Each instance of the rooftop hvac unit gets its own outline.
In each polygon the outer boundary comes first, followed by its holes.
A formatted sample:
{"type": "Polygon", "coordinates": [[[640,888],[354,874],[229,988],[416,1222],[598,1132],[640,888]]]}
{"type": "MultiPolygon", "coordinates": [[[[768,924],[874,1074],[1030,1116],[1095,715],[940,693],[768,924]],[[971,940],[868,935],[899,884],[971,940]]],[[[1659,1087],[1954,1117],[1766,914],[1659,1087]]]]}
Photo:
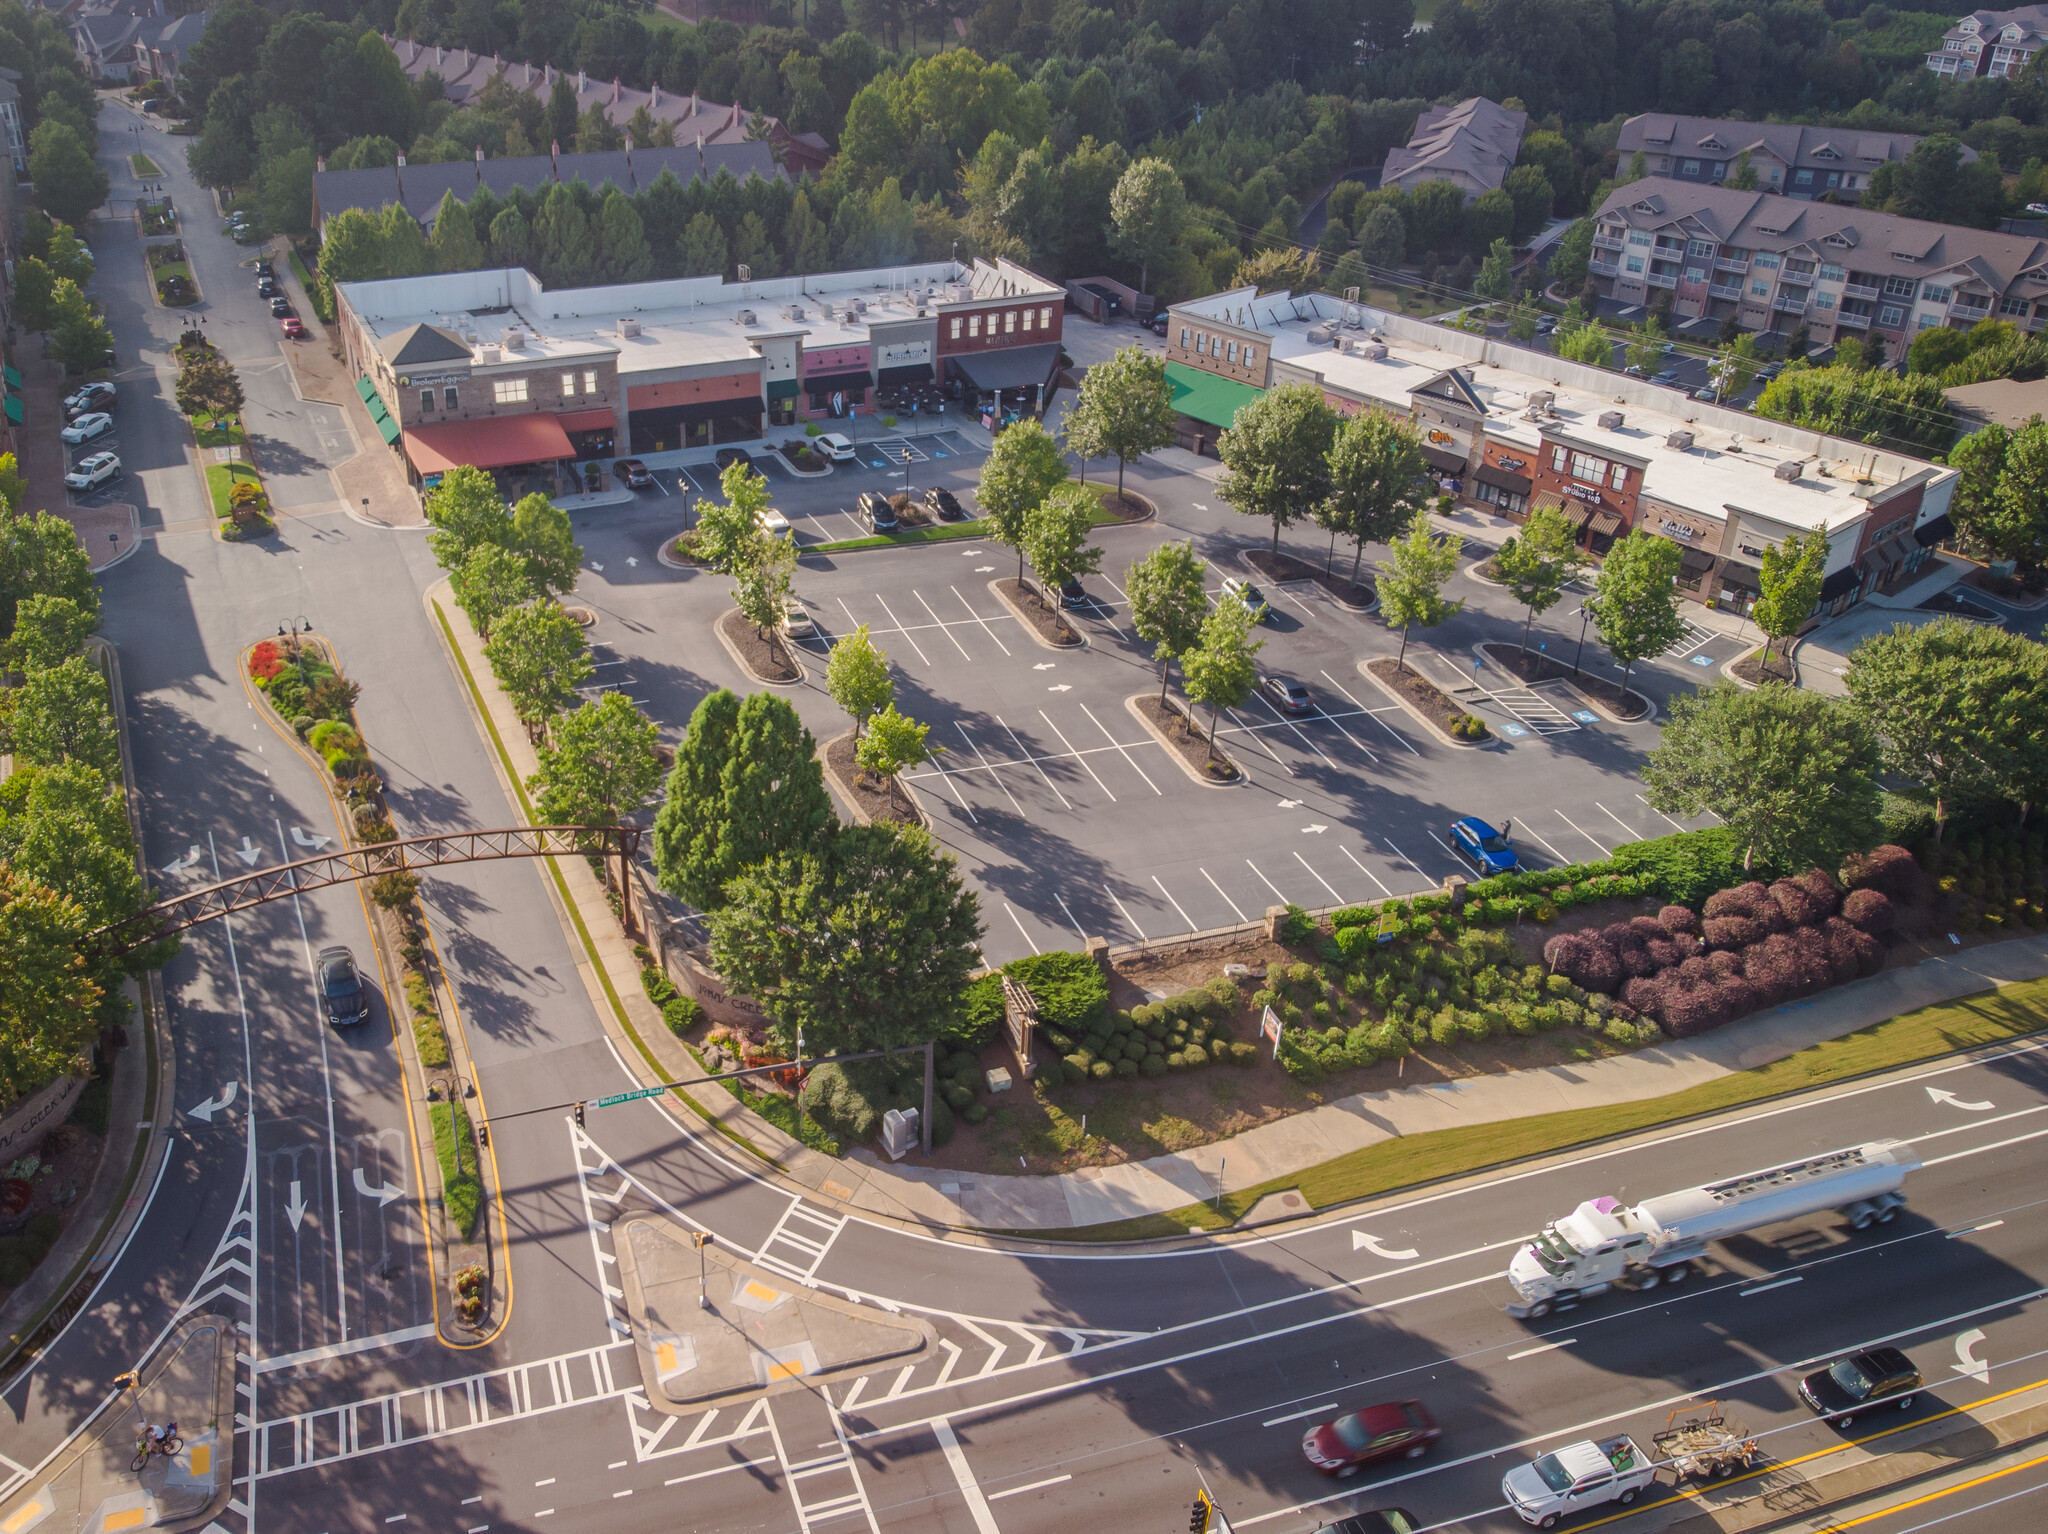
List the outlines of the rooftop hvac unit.
{"type": "Polygon", "coordinates": [[[850,301],[848,308],[852,314],[865,314],[868,306],[866,299],[856,297],[850,301]]]}
{"type": "Polygon", "coordinates": [[[1388,358],[1388,348],[1381,342],[1367,342],[1355,345],[1355,354],[1366,360],[1383,361],[1388,358]]]}
{"type": "Polygon", "coordinates": [[[751,326],[757,323],[757,315],[750,309],[740,309],[736,315],[736,323],[743,326],[751,326]]]}
{"type": "Polygon", "coordinates": [[[1598,417],[1597,424],[1601,429],[1612,430],[1619,430],[1624,425],[1624,414],[1619,411],[1609,411],[1603,413],[1598,417]]]}
{"type": "Polygon", "coordinates": [[[525,337],[521,328],[515,326],[506,328],[502,335],[502,344],[506,350],[515,351],[522,349],[525,343],[525,337]]]}
{"type": "Polygon", "coordinates": [[[784,314],[787,319],[794,322],[802,322],[805,318],[805,312],[803,306],[798,304],[791,304],[785,309],[784,314]]]}
{"type": "Polygon", "coordinates": [[[1669,434],[1666,441],[1666,447],[1682,451],[1690,449],[1694,442],[1694,433],[1684,430],[1676,430],[1669,434]]]}
{"type": "Polygon", "coordinates": [[[638,337],[641,332],[640,321],[627,317],[623,317],[618,320],[617,327],[617,333],[620,338],[627,339],[638,337]]]}
{"type": "Polygon", "coordinates": [[[1788,460],[1777,465],[1774,470],[1774,477],[1781,481],[1796,481],[1801,477],[1804,466],[1803,460],[1788,460]]]}
{"type": "Polygon", "coordinates": [[[478,355],[480,363],[487,366],[499,363],[502,359],[500,346],[495,344],[486,344],[479,347],[478,355]]]}
{"type": "Polygon", "coordinates": [[[1307,333],[1307,340],[1314,345],[1322,345],[1329,344],[1334,338],[1334,328],[1327,324],[1312,326],[1307,333]]]}

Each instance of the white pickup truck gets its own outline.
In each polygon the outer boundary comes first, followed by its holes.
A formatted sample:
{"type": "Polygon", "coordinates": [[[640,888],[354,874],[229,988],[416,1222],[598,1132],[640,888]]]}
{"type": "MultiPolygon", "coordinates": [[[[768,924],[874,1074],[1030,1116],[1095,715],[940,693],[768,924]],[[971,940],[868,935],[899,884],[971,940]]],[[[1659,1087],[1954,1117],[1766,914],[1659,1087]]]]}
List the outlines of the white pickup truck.
{"type": "Polygon", "coordinates": [[[1565,1517],[1603,1503],[1631,1504],[1655,1478],[1655,1466],[1626,1433],[1602,1441],[1586,1440],[1565,1446],[1506,1473],[1501,1488],[1511,1508],[1524,1522],[1547,1530],[1565,1517]]]}

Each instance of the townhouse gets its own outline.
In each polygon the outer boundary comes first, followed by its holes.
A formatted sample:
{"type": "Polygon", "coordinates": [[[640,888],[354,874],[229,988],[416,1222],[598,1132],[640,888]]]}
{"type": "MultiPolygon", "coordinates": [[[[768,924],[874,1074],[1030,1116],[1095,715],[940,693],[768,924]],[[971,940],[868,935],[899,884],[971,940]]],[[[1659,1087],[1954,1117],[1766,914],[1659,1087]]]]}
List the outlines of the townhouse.
{"type": "Polygon", "coordinates": [[[1460,187],[1468,203],[1484,193],[1500,188],[1517,158],[1529,116],[1525,111],[1511,110],[1489,100],[1473,97],[1452,106],[1432,107],[1421,112],[1408,144],[1387,153],[1379,185],[1411,191],[1429,181],[1444,181],[1460,187]]]}
{"type": "Polygon", "coordinates": [[[1962,17],[1945,35],[1940,49],[1925,56],[1925,68],[1950,78],[2017,77],[2048,38],[2048,6],[2037,5],[2004,12],[1978,11],[1962,17]]]}
{"type": "MultiPolygon", "coordinates": [[[[1881,131],[1826,129],[1796,124],[1772,124],[1649,113],[1629,119],[1621,128],[1617,148],[1623,166],[1641,152],[1649,175],[1696,183],[1720,184],[1732,174],[1739,157],[1746,152],[1760,188],[1801,199],[1833,194],[1837,201],[1856,202],[1867,188],[1873,171],[1889,161],[1903,161],[1920,141],[1919,135],[1881,131]]],[[[1964,164],[1976,160],[1976,150],[1962,150],[1964,164]]]]}

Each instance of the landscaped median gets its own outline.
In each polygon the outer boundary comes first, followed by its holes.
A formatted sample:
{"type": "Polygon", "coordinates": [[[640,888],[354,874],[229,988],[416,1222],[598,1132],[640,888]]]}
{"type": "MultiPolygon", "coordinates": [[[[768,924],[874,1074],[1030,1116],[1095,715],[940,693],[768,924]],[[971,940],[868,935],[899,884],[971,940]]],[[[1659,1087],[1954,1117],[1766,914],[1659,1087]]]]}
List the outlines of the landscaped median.
{"type": "Polygon", "coordinates": [[[194,437],[200,467],[218,523],[218,536],[227,541],[244,541],[269,535],[277,530],[269,499],[250,457],[246,429],[241,419],[245,395],[234,368],[197,329],[185,330],[174,353],[181,368],[174,395],[194,437]]]}
{"type": "MultiPolygon", "coordinates": [[[[800,550],[800,555],[828,554],[875,548],[990,537],[983,521],[975,520],[903,528],[896,532],[808,545],[800,550]]],[[[1090,520],[1095,527],[1147,520],[1156,513],[1149,501],[1130,492],[1124,493],[1124,503],[1136,513],[1126,516],[1109,505],[1117,496],[1115,485],[1103,482],[1074,480],[1069,483],[1096,496],[1101,504],[1090,520]]],[[[678,548],[678,557],[689,557],[678,548]]]]}

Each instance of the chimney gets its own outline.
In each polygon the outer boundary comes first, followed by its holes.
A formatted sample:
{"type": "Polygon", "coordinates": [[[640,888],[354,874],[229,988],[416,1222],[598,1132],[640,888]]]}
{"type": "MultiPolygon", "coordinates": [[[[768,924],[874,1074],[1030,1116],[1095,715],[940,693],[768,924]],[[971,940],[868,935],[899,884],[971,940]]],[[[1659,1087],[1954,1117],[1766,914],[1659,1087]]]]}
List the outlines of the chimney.
{"type": "Polygon", "coordinates": [[[616,105],[620,102],[621,87],[619,78],[615,76],[613,84],[612,104],[616,105]]]}
{"type": "Polygon", "coordinates": [[[436,69],[440,68],[444,61],[444,50],[442,46],[437,45],[436,50],[435,65],[436,69]]]}
{"type": "Polygon", "coordinates": [[[326,168],[324,155],[316,157],[316,171],[324,173],[326,168]]]}
{"type": "Polygon", "coordinates": [[[631,157],[634,145],[632,136],[629,131],[624,137],[625,168],[629,185],[634,182],[631,157]]]}
{"type": "Polygon", "coordinates": [[[587,89],[587,72],[579,70],[577,78],[577,89],[579,96],[587,89]]]}
{"type": "Polygon", "coordinates": [[[482,186],[482,171],[485,155],[483,146],[479,143],[476,147],[475,153],[476,175],[478,187],[482,186]]]}
{"type": "Polygon", "coordinates": [[[550,153],[552,164],[551,172],[554,180],[559,182],[559,140],[551,140],[550,153]]]}
{"type": "Polygon", "coordinates": [[[657,110],[660,106],[660,88],[657,80],[651,86],[651,108],[657,110]]]}
{"type": "Polygon", "coordinates": [[[398,201],[402,204],[404,200],[403,181],[402,172],[406,165],[405,155],[401,154],[397,156],[395,179],[398,196],[398,201]]]}
{"type": "Polygon", "coordinates": [[[530,61],[527,61],[524,66],[524,84],[529,87],[533,84],[533,80],[532,68],[530,61]]]}
{"type": "Polygon", "coordinates": [[[690,98],[690,114],[693,118],[697,113],[699,109],[699,98],[697,92],[693,91],[690,98]]]}

